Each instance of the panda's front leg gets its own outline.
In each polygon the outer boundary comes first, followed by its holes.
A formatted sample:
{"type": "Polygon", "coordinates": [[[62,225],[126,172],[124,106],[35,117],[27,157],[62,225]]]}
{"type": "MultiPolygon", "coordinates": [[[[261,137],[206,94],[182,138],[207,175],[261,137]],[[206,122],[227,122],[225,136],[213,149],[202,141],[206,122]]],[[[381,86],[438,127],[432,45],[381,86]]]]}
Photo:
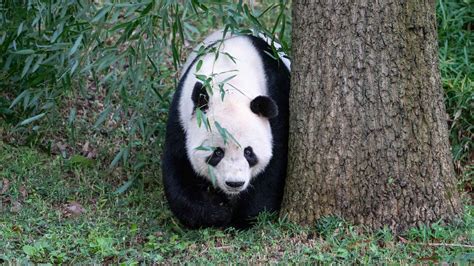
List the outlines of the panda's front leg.
{"type": "Polygon", "coordinates": [[[232,220],[233,212],[233,207],[231,203],[226,196],[209,185],[207,185],[205,189],[200,190],[201,195],[198,197],[199,199],[202,214],[198,215],[205,221],[206,226],[219,227],[226,227],[230,225],[232,220]]]}
{"type": "Polygon", "coordinates": [[[163,179],[165,192],[170,208],[176,217],[185,225],[190,228],[213,227],[226,227],[231,224],[232,216],[232,208],[226,198],[217,191],[209,187],[205,180],[195,174],[185,161],[175,164],[171,162],[170,158],[165,158],[164,163],[163,179]]]}
{"type": "Polygon", "coordinates": [[[193,188],[192,190],[182,187],[177,189],[182,189],[181,193],[170,193],[169,198],[169,203],[173,212],[184,225],[191,228],[214,227],[226,227],[230,225],[232,217],[232,209],[226,200],[210,191],[193,188]]]}

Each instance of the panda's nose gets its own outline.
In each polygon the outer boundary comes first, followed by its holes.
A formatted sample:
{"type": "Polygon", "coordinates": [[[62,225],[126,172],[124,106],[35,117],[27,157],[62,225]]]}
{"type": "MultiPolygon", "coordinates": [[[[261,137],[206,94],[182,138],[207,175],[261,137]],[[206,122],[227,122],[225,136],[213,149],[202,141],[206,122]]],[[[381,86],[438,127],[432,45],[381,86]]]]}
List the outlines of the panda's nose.
{"type": "Polygon", "coordinates": [[[226,181],[225,184],[230,187],[233,188],[238,188],[244,185],[245,182],[241,181],[236,181],[238,182],[232,181],[226,181]]]}

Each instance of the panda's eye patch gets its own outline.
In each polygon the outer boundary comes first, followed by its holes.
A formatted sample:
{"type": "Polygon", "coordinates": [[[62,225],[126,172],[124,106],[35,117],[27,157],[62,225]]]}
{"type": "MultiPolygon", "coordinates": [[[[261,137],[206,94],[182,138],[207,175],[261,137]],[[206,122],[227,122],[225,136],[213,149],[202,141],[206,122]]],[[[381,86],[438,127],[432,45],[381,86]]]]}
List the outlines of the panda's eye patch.
{"type": "Polygon", "coordinates": [[[252,147],[249,146],[244,149],[244,156],[248,162],[250,167],[251,167],[255,166],[258,162],[258,161],[257,157],[253,151],[252,147]]]}
{"type": "Polygon", "coordinates": [[[212,154],[208,157],[206,159],[207,164],[208,164],[214,167],[221,161],[225,154],[223,149],[219,147],[217,147],[212,154]]]}
{"type": "Polygon", "coordinates": [[[219,157],[223,157],[224,153],[224,151],[220,148],[216,148],[214,152],[212,153],[216,156],[219,157]]]}

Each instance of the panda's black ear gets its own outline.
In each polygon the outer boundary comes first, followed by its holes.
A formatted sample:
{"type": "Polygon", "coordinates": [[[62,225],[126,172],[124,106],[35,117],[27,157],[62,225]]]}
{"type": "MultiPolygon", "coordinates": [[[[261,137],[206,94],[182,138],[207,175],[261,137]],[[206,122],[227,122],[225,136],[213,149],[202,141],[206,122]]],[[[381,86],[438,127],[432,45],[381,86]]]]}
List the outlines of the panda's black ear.
{"type": "Polygon", "coordinates": [[[265,96],[258,96],[252,100],[250,104],[250,107],[252,111],[256,114],[270,119],[276,117],[278,114],[278,108],[274,100],[269,97],[265,96]]]}
{"type": "Polygon", "coordinates": [[[198,82],[196,82],[193,89],[192,95],[191,97],[194,104],[194,109],[199,108],[203,111],[206,111],[208,108],[209,96],[205,88],[202,83],[198,82]]]}

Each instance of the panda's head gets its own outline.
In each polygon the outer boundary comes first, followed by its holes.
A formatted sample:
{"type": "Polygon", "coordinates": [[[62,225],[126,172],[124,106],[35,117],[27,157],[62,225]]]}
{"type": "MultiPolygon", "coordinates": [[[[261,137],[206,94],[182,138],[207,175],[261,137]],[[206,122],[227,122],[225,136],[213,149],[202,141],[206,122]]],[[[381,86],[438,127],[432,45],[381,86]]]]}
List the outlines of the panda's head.
{"type": "Polygon", "coordinates": [[[271,98],[266,96],[258,96],[251,99],[238,94],[226,96],[222,101],[219,97],[210,97],[200,82],[196,82],[191,98],[194,105],[194,111],[187,127],[186,138],[186,146],[187,154],[195,171],[215,184],[220,190],[229,195],[235,195],[245,190],[253,178],[263,171],[268,164],[272,156],[272,134],[269,119],[278,115],[278,107],[271,98]],[[203,125],[198,125],[196,107],[205,113],[209,121],[210,129],[203,125]],[[222,137],[227,134],[227,138],[222,137]]]}

